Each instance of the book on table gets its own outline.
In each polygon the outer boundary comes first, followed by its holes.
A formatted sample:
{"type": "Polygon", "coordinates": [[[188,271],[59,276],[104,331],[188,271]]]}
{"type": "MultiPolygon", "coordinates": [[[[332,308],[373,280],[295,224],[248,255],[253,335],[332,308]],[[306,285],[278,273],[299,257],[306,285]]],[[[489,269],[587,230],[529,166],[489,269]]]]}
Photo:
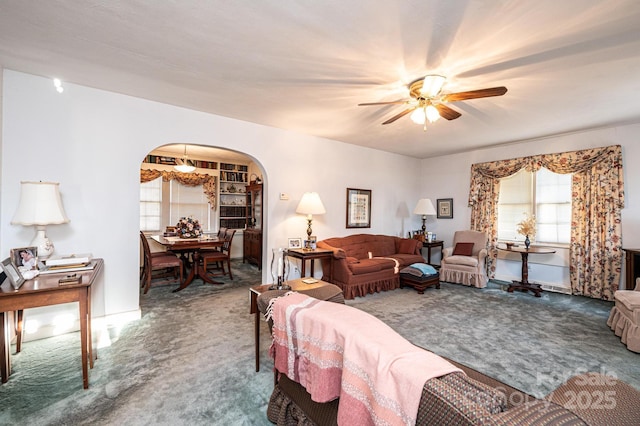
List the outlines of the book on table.
{"type": "Polygon", "coordinates": [[[76,254],[54,255],[51,256],[44,261],[45,265],[49,267],[67,267],[74,266],[87,265],[93,258],[92,254],[88,253],[84,253],[82,254],[76,254]]]}

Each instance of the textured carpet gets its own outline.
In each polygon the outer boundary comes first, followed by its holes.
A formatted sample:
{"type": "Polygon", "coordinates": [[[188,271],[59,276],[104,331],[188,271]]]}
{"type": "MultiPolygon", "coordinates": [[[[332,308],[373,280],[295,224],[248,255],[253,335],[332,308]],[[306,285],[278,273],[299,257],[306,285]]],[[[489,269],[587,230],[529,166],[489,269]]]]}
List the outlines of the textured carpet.
{"type": "MultiPolygon", "coordinates": [[[[269,425],[265,413],[273,382],[272,363],[267,354],[269,340],[266,324],[261,329],[261,371],[256,374],[254,362],[253,316],[249,315],[249,286],[260,283],[260,276],[255,267],[237,262],[233,264],[235,281],[225,280],[222,286],[204,285],[198,280],[180,293],[171,293],[172,286],[154,287],[141,298],[142,319],[117,330],[111,330],[112,345],[98,350],[99,357],[89,375],[90,389],[82,390],[78,332],[24,344],[22,352],[12,357],[13,373],[8,383],[0,385],[0,424],[65,425],[92,424],[165,425],[269,425]]],[[[612,303],[545,292],[540,299],[524,293],[506,293],[498,283],[482,290],[444,283],[439,291],[430,287],[422,296],[410,288],[366,296],[347,303],[378,316],[414,343],[486,373],[528,393],[543,396],[569,376],[584,371],[602,371],[616,375],[640,390],[640,355],[628,351],[605,325],[612,303]]]]}

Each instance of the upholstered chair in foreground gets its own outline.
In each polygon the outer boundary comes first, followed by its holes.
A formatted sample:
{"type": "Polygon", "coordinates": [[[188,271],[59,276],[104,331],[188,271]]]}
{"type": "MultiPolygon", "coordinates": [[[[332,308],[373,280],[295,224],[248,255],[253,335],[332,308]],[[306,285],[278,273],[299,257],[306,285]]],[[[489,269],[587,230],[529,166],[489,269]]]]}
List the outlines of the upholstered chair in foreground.
{"type": "Polygon", "coordinates": [[[452,247],[445,248],[442,252],[442,258],[440,272],[440,280],[442,281],[455,283],[482,288],[486,287],[488,280],[485,263],[487,254],[487,248],[488,236],[483,232],[465,230],[465,231],[455,231],[452,247]]]}
{"type": "Polygon", "coordinates": [[[636,280],[636,285],[634,290],[617,290],[614,295],[615,304],[610,313],[607,324],[615,333],[617,336],[621,337],[621,342],[626,345],[628,349],[634,352],[640,352],[640,276],[636,280]]]}

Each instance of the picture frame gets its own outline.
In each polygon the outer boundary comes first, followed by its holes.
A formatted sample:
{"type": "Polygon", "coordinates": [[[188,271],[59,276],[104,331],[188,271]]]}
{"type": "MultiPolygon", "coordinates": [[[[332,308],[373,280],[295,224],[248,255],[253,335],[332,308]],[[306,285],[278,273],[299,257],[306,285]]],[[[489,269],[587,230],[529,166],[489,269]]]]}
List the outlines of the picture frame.
{"type": "Polygon", "coordinates": [[[289,238],[288,241],[288,249],[298,249],[302,248],[302,239],[300,238],[289,238]]]}
{"type": "Polygon", "coordinates": [[[37,247],[33,246],[34,247],[29,247],[15,248],[10,250],[10,257],[13,264],[17,269],[21,270],[33,270],[37,269],[37,247]]]}
{"type": "Polygon", "coordinates": [[[21,285],[25,282],[25,279],[15,265],[14,265],[11,256],[2,261],[1,265],[4,272],[14,288],[15,290],[19,289],[21,285]]]}
{"type": "Polygon", "coordinates": [[[446,219],[453,219],[453,198],[447,198],[445,199],[437,199],[437,218],[446,219]]]}
{"type": "Polygon", "coordinates": [[[310,236],[308,240],[304,240],[304,249],[307,250],[315,250],[317,247],[317,237],[315,236],[310,236]]]}
{"type": "Polygon", "coordinates": [[[364,189],[347,188],[346,197],[346,228],[371,228],[371,205],[372,191],[364,189]]]}

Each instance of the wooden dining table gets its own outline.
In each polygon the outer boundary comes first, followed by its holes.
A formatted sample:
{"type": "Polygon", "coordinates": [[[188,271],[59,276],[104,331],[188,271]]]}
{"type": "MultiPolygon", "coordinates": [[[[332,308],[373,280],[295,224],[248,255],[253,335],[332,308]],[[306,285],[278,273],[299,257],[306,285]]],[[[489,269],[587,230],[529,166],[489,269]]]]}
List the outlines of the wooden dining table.
{"type": "Polygon", "coordinates": [[[224,240],[214,236],[207,235],[197,238],[165,237],[161,235],[154,235],[150,238],[162,245],[169,250],[178,253],[187,253],[191,255],[192,263],[186,278],[180,286],[172,292],[177,292],[187,287],[193,282],[195,278],[199,278],[208,283],[213,284],[224,284],[210,278],[200,261],[201,251],[205,249],[220,247],[224,244],[224,240]]]}

